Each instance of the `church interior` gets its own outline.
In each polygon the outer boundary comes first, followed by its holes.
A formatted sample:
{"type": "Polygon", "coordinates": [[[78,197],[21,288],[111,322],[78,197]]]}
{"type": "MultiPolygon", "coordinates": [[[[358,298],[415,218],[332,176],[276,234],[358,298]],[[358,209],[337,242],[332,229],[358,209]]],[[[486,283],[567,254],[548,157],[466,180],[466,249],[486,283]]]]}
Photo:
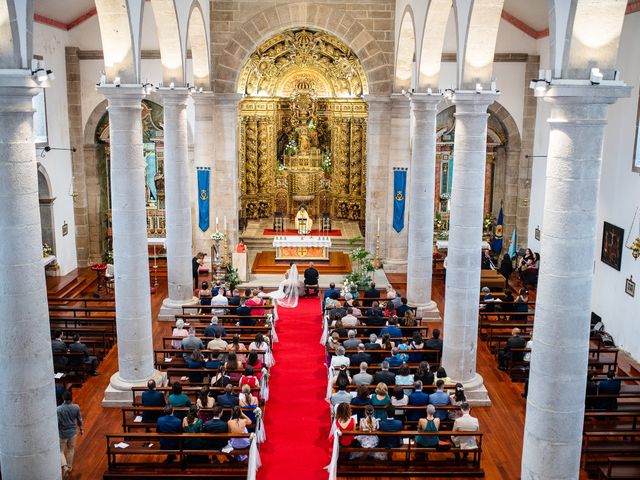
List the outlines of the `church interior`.
{"type": "Polygon", "coordinates": [[[545,480],[640,478],[640,304],[634,293],[640,273],[640,60],[640,0],[0,0],[0,315],[7,327],[0,339],[0,391],[6,395],[0,415],[0,473],[5,479],[230,478],[468,478],[545,480]]]}

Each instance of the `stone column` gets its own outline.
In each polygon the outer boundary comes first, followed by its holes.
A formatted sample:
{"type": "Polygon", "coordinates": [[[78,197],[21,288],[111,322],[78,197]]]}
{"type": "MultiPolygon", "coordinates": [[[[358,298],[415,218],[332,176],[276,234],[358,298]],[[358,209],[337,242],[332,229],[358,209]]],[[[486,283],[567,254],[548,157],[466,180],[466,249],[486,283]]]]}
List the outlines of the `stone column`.
{"type": "Polygon", "coordinates": [[[461,91],[456,93],[453,99],[456,109],[454,152],[455,157],[453,171],[448,249],[444,327],[443,367],[454,381],[464,383],[468,398],[474,405],[489,405],[490,401],[481,376],[476,371],[477,342],[478,338],[478,306],[480,287],[481,250],[485,183],[488,106],[499,96],[490,92],[461,91]]]}
{"type": "Polygon", "coordinates": [[[418,316],[432,320],[439,320],[440,316],[437,305],[431,298],[432,284],[435,177],[436,129],[437,106],[442,98],[440,94],[428,94],[416,93],[411,96],[411,140],[412,144],[411,157],[411,166],[409,172],[408,203],[408,253],[407,276],[407,297],[410,304],[418,307],[418,316]]]}
{"type": "MultiPolygon", "coordinates": [[[[215,174],[213,159],[215,146],[212,141],[214,132],[213,109],[214,96],[213,92],[199,92],[192,95],[194,106],[195,115],[194,128],[194,154],[196,167],[211,167],[210,188],[213,183],[213,178],[215,174]]],[[[210,196],[210,228],[207,232],[203,232],[198,225],[199,220],[197,199],[193,203],[194,215],[192,216],[194,226],[194,253],[199,251],[203,252],[210,253],[211,243],[210,236],[215,226],[213,217],[215,197],[210,196]]],[[[193,178],[194,192],[197,192],[197,186],[196,169],[194,168],[192,174],[193,178]]],[[[206,256],[206,263],[209,263],[211,259],[206,256]]]]}
{"type": "Polygon", "coordinates": [[[390,135],[390,96],[369,96],[365,98],[368,104],[367,143],[366,201],[366,223],[365,248],[373,254],[375,253],[377,226],[378,219],[380,219],[380,255],[384,260],[387,249],[386,235],[388,219],[386,214],[387,210],[388,187],[388,158],[390,135]]]}
{"type": "Polygon", "coordinates": [[[237,94],[228,94],[224,95],[216,95],[214,102],[214,116],[223,127],[214,130],[214,139],[216,147],[214,151],[214,167],[212,171],[212,190],[211,195],[212,205],[212,231],[215,231],[215,217],[219,218],[219,231],[223,230],[223,217],[227,218],[228,233],[229,237],[228,242],[229,247],[232,251],[238,240],[238,186],[239,182],[238,169],[238,155],[237,132],[238,104],[242,97],[237,94]]]}
{"type": "Polygon", "coordinates": [[[192,233],[190,194],[190,178],[188,154],[187,118],[186,105],[190,94],[187,88],[161,88],[159,92],[163,100],[164,130],[165,188],[166,202],[166,241],[168,276],[168,296],[164,301],[158,317],[159,320],[173,320],[176,313],[181,313],[181,305],[194,304],[199,301],[193,296],[193,281],[191,268],[192,256],[192,233]]]}
{"type": "Polygon", "coordinates": [[[408,98],[402,94],[392,94],[391,99],[390,132],[389,142],[389,160],[386,167],[388,171],[387,204],[387,212],[384,217],[388,220],[386,224],[387,242],[387,253],[384,267],[387,272],[407,272],[408,227],[408,198],[405,202],[405,227],[398,233],[393,227],[394,187],[393,168],[408,168],[411,161],[411,146],[410,103],[408,98]]]}
{"type": "Polygon", "coordinates": [[[593,270],[595,254],[597,211],[602,155],[608,105],[630,94],[630,88],[625,86],[558,85],[556,80],[544,97],[551,107],[549,122],[550,131],[541,244],[541,261],[535,312],[535,329],[530,370],[521,475],[523,479],[538,479],[579,478],[588,357],[593,270]]]}
{"type": "Polygon", "coordinates": [[[33,114],[32,97],[39,92],[28,70],[24,75],[0,75],[0,315],[7,327],[0,337],[0,390],[3,402],[0,414],[0,464],[3,478],[60,479],[61,475],[51,343],[45,277],[43,264],[37,178],[37,168],[33,132],[33,114]]]}
{"type": "Polygon", "coordinates": [[[106,97],[109,103],[112,217],[116,313],[118,344],[118,361],[119,371],[112,376],[103,401],[103,406],[122,406],[131,402],[130,387],[146,385],[147,380],[153,377],[160,383],[162,379],[161,374],[154,370],[151,313],[149,293],[150,287],[145,200],[145,161],[143,155],[141,111],[141,104],[144,94],[142,86],[100,86],[97,90],[106,97]]]}

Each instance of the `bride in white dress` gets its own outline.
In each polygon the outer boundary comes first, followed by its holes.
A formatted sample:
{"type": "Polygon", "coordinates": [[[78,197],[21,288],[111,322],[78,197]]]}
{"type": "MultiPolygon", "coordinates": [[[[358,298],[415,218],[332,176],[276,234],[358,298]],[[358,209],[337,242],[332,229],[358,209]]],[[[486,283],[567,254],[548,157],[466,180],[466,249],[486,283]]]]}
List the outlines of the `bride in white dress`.
{"type": "Polygon", "coordinates": [[[280,282],[278,290],[268,294],[268,296],[276,302],[278,306],[281,306],[285,308],[294,308],[298,305],[299,289],[299,284],[300,284],[297,267],[294,262],[285,274],[285,278],[280,282]]]}

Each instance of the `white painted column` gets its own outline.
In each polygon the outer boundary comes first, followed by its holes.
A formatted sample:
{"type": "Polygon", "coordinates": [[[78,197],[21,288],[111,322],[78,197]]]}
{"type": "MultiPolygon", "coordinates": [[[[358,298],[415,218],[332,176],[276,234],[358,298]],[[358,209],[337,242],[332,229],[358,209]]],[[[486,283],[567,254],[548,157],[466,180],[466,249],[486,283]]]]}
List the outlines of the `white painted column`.
{"type": "Polygon", "coordinates": [[[219,230],[223,230],[223,217],[227,218],[228,233],[229,237],[228,244],[232,252],[238,240],[238,200],[239,196],[238,191],[239,178],[238,173],[238,146],[237,142],[238,104],[242,97],[237,94],[226,94],[224,95],[216,95],[214,101],[214,117],[221,127],[214,129],[214,140],[216,146],[214,150],[214,167],[212,171],[212,191],[210,197],[212,202],[211,206],[213,212],[211,230],[215,232],[215,217],[219,218],[219,230]]]}
{"type": "Polygon", "coordinates": [[[454,381],[463,383],[469,400],[476,405],[488,405],[490,401],[481,376],[476,371],[476,364],[478,333],[478,303],[480,288],[481,246],[482,239],[486,160],[487,108],[499,96],[493,92],[458,91],[452,100],[456,107],[454,158],[448,250],[444,323],[444,341],[442,362],[448,374],[454,381]]]}
{"type": "Polygon", "coordinates": [[[162,375],[154,370],[150,296],[150,288],[145,199],[145,166],[142,141],[141,102],[144,97],[142,86],[128,85],[119,87],[111,86],[100,86],[97,90],[106,97],[109,103],[111,180],[113,247],[115,275],[115,292],[119,371],[112,376],[103,401],[103,406],[121,406],[131,402],[131,386],[143,386],[152,377],[161,383],[162,375]]]}
{"type": "Polygon", "coordinates": [[[373,255],[375,251],[377,227],[378,218],[380,221],[380,255],[384,260],[387,250],[386,231],[389,220],[387,216],[387,199],[389,194],[388,173],[388,161],[390,134],[390,96],[375,96],[367,95],[365,98],[368,105],[367,138],[366,207],[365,219],[366,217],[365,248],[373,255]]]}
{"type": "MultiPolygon", "coordinates": [[[[194,106],[194,154],[196,167],[211,167],[210,184],[210,194],[215,174],[213,159],[215,146],[212,140],[214,133],[213,108],[214,96],[213,92],[197,92],[192,95],[194,106]]],[[[215,226],[213,223],[215,218],[212,214],[214,210],[213,205],[216,199],[210,195],[210,229],[204,233],[199,227],[198,201],[194,194],[193,210],[195,214],[192,216],[194,228],[194,249],[193,253],[200,252],[210,253],[211,243],[210,236],[215,226]]],[[[193,192],[197,192],[197,185],[196,168],[191,173],[193,179],[193,192]]],[[[204,262],[211,263],[208,255],[204,262]]]]}
{"type": "Polygon", "coordinates": [[[23,74],[8,75],[3,72],[0,76],[0,317],[6,325],[0,339],[0,391],[4,395],[0,414],[0,461],[2,477],[18,479],[60,479],[61,475],[51,343],[45,277],[42,255],[41,228],[39,210],[36,155],[34,146],[32,97],[40,91],[34,84],[30,70],[23,74]]]}
{"type": "MultiPolygon", "coordinates": [[[[388,187],[387,212],[385,218],[389,220],[386,224],[387,244],[387,254],[384,266],[385,271],[394,272],[407,272],[408,226],[408,203],[405,199],[404,227],[399,233],[393,228],[394,192],[394,168],[409,168],[411,161],[411,150],[410,103],[408,97],[402,94],[392,94],[391,99],[390,132],[389,142],[389,159],[386,167],[388,171],[388,187]]],[[[405,194],[407,194],[409,186],[407,185],[405,194]]]]}
{"type": "Polygon", "coordinates": [[[541,245],[541,262],[535,312],[535,331],[530,370],[521,477],[526,480],[579,478],[588,357],[593,268],[595,258],[597,209],[603,145],[608,106],[620,98],[629,96],[630,88],[625,86],[552,85],[544,99],[551,105],[549,144],[541,245]]]}
{"type": "Polygon", "coordinates": [[[188,154],[187,117],[186,106],[190,91],[185,88],[161,88],[159,92],[163,100],[164,128],[164,151],[166,212],[166,241],[168,276],[168,297],[164,300],[159,316],[159,320],[173,320],[176,313],[181,313],[181,305],[194,304],[199,301],[193,296],[192,259],[192,239],[193,235],[191,219],[190,190],[190,182],[188,154]]]}
{"type": "Polygon", "coordinates": [[[408,204],[408,254],[407,277],[407,297],[410,304],[418,307],[418,316],[432,320],[441,319],[436,303],[432,299],[432,276],[433,252],[435,177],[436,129],[437,106],[443,97],[439,94],[414,93],[411,98],[411,141],[412,145],[411,156],[411,166],[409,171],[408,204]]]}

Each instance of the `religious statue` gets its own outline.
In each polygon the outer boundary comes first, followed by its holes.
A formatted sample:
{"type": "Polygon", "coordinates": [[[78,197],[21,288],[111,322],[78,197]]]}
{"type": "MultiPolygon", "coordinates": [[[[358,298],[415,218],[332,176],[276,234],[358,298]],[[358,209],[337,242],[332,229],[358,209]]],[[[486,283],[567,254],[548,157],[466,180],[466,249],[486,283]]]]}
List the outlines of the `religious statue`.
{"type": "Polygon", "coordinates": [[[310,234],[313,222],[304,206],[300,206],[299,210],[296,215],[295,220],[296,218],[296,224],[298,228],[298,234],[303,235],[310,234]]]}

